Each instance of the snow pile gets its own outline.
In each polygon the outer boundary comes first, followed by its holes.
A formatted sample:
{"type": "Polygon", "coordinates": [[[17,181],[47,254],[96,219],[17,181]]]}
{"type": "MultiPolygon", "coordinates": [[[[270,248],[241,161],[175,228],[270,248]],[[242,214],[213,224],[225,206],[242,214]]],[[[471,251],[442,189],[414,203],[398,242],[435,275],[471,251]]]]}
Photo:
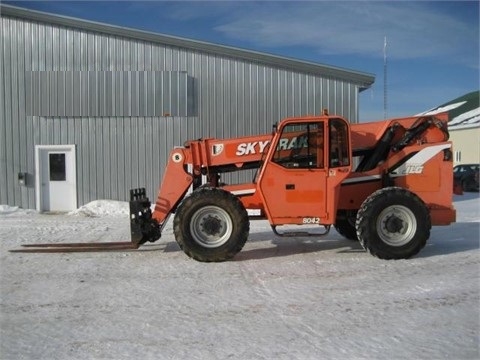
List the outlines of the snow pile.
{"type": "Polygon", "coordinates": [[[4,215],[17,214],[23,215],[28,214],[36,214],[36,210],[26,209],[22,209],[17,206],[1,205],[0,206],[0,216],[4,215]]]}
{"type": "Polygon", "coordinates": [[[12,207],[8,205],[0,205],[0,215],[8,214],[16,212],[19,208],[16,206],[12,207]]]}
{"type": "Polygon", "coordinates": [[[68,215],[76,216],[97,217],[116,216],[114,217],[123,216],[129,216],[129,206],[128,202],[115,201],[111,200],[96,200],[68,213],[68,215]]]}

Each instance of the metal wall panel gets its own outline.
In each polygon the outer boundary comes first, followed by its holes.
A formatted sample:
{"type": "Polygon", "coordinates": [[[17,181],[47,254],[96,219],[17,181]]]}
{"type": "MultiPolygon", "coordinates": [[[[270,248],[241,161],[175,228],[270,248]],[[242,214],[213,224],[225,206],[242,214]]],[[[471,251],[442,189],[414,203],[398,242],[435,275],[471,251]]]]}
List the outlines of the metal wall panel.
{"type": "Polygon", "coordinates": [[[74,116],[85,117],[90,116],[97,117],[120,116],[153,116],[157,117],[172,116],[187,116],[189,106],[187,92],[188,81],[186,72],[170,71],[28,71],[22,74],[25,78],[27,115],[34,116],[74,116]],[[111,105],[118,103],[122,98],[124,107],[115,107],[111,105]],[[115,87],[122,82],[123,86],[115,87]]]}
{"type": "MultiPolygon", "coordinates": [[[[322,113],[323,108],[356,122],[358,118],[358,93],[365,84],[354,81],[315,74],[284,66],[267,65],[263,62],[178,46],[61,25],[2,15],[0,19],[1,35],[0,53],[3,63],[0,72],[0,203],[35,209],[34,178],[34,145],[76,144],[78,206],[102,198],[126,200],[131,187],[146,186],[149,196],[154,198],[170,151],[175,146],[182,145],[185,140],[203,137],[231,137],[271,132],[271,125],[285,117],[322,113]],[[28,187],[18,186],[16,178],[18,172],[29,173],[28,187]]],[[[251,172],[226,177],[226,181],[251,181],[251,172]]]]}

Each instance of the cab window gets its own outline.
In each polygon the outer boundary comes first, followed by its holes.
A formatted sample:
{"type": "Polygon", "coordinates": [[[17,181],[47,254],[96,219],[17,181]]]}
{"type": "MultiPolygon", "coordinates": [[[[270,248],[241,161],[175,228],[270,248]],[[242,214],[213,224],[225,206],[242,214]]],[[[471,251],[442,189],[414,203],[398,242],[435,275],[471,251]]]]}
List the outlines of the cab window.
{"type": "Polygon", "coordinates": [[[329,124],[329,168],[348,166],[350,165],[348,134],[348,129],[347,124],[343,121],[339,119],[330,119],[329,124]]]}
{"type": "Polygon", "coordinates": [[[286,168],[324,168],[324,162],[323,148],[324,144],[324,122],[318,122],[316,123],[300,123],[290,124],[284,127],[279,141],[276,148],[272,161],[286,168]]]}

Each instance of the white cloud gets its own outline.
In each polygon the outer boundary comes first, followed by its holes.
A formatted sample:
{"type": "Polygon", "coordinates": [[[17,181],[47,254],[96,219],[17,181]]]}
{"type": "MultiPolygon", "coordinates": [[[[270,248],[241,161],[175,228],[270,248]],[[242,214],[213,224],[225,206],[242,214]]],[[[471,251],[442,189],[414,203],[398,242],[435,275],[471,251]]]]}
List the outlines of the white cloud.
{"type": "Polygon", "coordinates": [[[388,38],[387,55],[399,59],[409,59],[427,57],[457,56],[459,62],[478,67],[478,42],[478,22],[472,26],[461,19],[437,9],[434,2],[288,2],[238,3],[235,12],[228,15],[223,24],[214,28],[230,38],[248,42],[266,48],[286,46],[304,46],[316,48],[320,54],[345,55],[383,56],[384,35],[388,38]]]}

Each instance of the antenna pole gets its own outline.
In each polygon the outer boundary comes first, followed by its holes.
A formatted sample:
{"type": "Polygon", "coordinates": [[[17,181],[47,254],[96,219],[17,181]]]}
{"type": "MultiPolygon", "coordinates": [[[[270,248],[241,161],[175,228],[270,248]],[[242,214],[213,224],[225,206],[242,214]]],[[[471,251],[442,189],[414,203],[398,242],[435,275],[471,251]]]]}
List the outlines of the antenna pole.
{"type": "Polygon", "coordinates": [[[387,51],[386,53],[387,47],[387,38],[385,35],[384,40],[384,50],[383,48],[384,56],[384,119],[388,118],[387,117],[387,51]]]}

